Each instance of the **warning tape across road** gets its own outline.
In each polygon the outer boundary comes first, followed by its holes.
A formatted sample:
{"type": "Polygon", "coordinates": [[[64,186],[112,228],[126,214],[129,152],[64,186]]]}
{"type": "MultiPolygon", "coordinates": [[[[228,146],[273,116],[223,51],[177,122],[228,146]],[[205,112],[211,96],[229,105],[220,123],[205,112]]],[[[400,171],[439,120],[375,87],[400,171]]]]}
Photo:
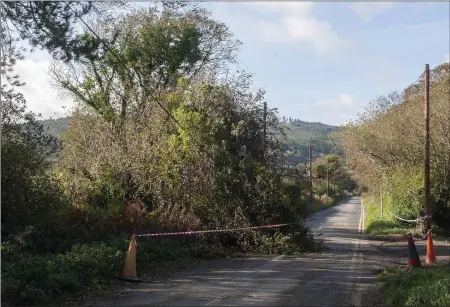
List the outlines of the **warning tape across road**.
{"type": "Polygon", "coordinates": [[[230,232],[238,231],[251,230],[263,229],[272,228],[278,228],[284,226],[293,225],[293,223],[287,223],[285,224],[279,224],[260,226],[247,227],[228,229],[205,230],[192,231],[176,232],[159,233],[141,234],[135,234],[132,236],[137,237],[152,237],[169,236],[188,235],[203,234],[207,233],[230,232]]]}

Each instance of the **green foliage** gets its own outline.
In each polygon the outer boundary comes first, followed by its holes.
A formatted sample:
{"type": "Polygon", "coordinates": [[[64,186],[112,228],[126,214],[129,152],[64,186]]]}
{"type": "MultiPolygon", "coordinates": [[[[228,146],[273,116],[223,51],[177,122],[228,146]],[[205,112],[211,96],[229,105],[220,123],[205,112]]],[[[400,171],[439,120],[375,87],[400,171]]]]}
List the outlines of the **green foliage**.
{"type": "Polygon", "coordinates": [[[165,5],[162,9],[152,5],[147,11],[137,10],[128,15],[119,16],[114,23],[99,23],[97,30],[107,37],[114,38],[114,42],[108,45],[113,52],[107,52],[100,58],[75,65],[68,65],[62,70],[58,65],[53,68],[51,74],[59,86],[76,98],[92,108],[105,120],[113,124],[115,129],[121,131],[130,111],[144,108],[150,103],[163,99],[154,93],[160,90],[174,89],[178,84],[179,78],[195,78],[201,69],[213,69],[234,61],[236,51],[240,42],[233,39],[231,33],[225,25],[211,19],[208,13],[201,9],[177,10],[165,5]],[[80,72],[83,76],[83,82],[77,77],[80,72]]]}
{"type": "Polygon", "coordinates": [[[326,196],[325,197],[315,198],[313,202],[306,210],[308,215],[319,211],[322,210],[329,208],[337,203],[341,200],[343,199],[343,197],[337,196],[334,197],[326,196]]]}
{"type": "Polygon", "coordinates": [[[98,57],[101,45],[99,40],[91,36],[87,36],[83,33],[76,33],[75,28],[78,17],[92,16],[94,14],[98,17],[104,17],[107,21],[111,17],[108,13],[108,9],[112,6],[120,7],[124,5],[119,2],[112,4],[108,4],[85,2],[70,2],[70,10],[65,2],[49,2],[35,1],[31,2],[1,2],[1,18],[4,22],[2,25],[2,33],[5,33],[6,44],[14,44],[12,32],[17,31],[21,39],[25,39],[34,47],[46,48],[54,57],[65,61],[78,60],[81,58],[94,59],[98,57]]]}
{"type": "Polygon", "coordinates": [[[382,285],[382,291],[385,297],[388,306],[448,306],[450,303],[450,266],[448,264],[437,266],[417,269],[411,272],[398,272],[394,275],[387,278],[386,282],[382,285]]]}
{"type": "Polygon", "coordinates": [[[312,169],[314,180],[313,191],[319,195],[338,195],[342,196],[344,194],[344,190],[353,191],[357,186],[357,185],[345,164],[344,160],[335,154],[331,154],[315,159],[312,165],[312,169]]]}
{"type": "Polygon", "coordinates": [[[296,226],[300,229],[298,229],[286,234],[277,231],[273,234],[268,235],[266,234],[258,237],[257,252],[261,252],[267,254],[278,254],[276,255],[284,254],[288,255],[302,253],[300,252],[315,251],[322,251],[326,248],[322,241],[315,239],[308,229],[296,226]]]}
{"type": "Polygon", "coordinates": [[[56,139],[44,133],[42,126],[37,122],[34,114],[25,112],[25,101],[20,93],[12,95],[12,91],[2,92],[1,101],[2,110],[1,169],[2,225],[2,234],[6,237],[12,233],[23,231],[27,225],[45,224],[56,218],[57,213],[63,205],[64,197],[58,184],[48,175],[46,158],[57,150],[58,143],[56,139]]]}
{"type": "MultiPolygon", "coordinates": [[[[195,229],[229,228],[277,223],[293,223],[297,226],[278,230],[240,232],[179,239],[139,239],[137,266],[143,276],[187,258],[208,258],[233,252],[295,253],[323,248],[301,224],[301,217],[309,213],[307,206],[308,184],[305,167],[287,167],[284,145],[278,137],[283,134],[276,111],[263,108],[264,91],[253,92],[250,75],[240,72],[232,74],[227,66],[235,61],[235,53],[239,45],[225,25],[212,19],[207,11],[166,4],[120,16],[113,24],[101,19],[95,27],[130,68],[134,75],[124,68],[111,52],[103,50],[89,32],[75,34],[75,17],[64,4],[2,3],[2,11],[24,36],[30,27],[32,44],[46,48],[58,59],[67,61],[53,63],[52,73],[55,83],[77,100],[78,104],[67,129],[56,127],[52,121],[44,121],[49,133],[29,114],[25,114],[25,102],[21,94],[8,87],[2,87],[2,229],[4,237],[2,244],[2,300],[18,304],[45,303],[58,297],[105,285],[120,271],[130,234],[195,229]],[[60,144],[52,134],[58,134],[63,143],[55,169],[48,163],[60,144]],[[220,79],[223,75],[232,76],[229,80],[220,79]],[[46,30],[55,34],[47,39],[46,30]]],[[[20,52],[11,47],[2,76],[13,69],[15,59],[20,57],[20,52]]],[[[330,156],[327,161],[334,174],[339,170],[345,171],[339,158],[330,156]]],[[[72,4],[83,16],[94,10],[94,4],[72,4]]],[[[324,140],[333,128],[313,123],[324,140]]],[[[324,206],[332,205],[337,199],[323,199],[324,206]]],[[[14,77],[8,79],[12,87],[20,85],[14,77]]],[[[344,188],[345,179],[334,186],[344,188]]],[[[312,131],[307,142],[318,134],[312,131]]],[[[63,127],[69,119],[59,121],[63,127]]]]}
{"type": "MultiPolygon", "coordinates": [[[[401,92],[393,92],[378,98],[369,105],[364,113],[360,115],[359,120],[344,127],[339,131],[341,144],[346,156],[348,165],[356,177],[372,196],[377,195],[384,189],[387,193],[386,208],[395,214],[407,219],[413,219],[423,215],[424,194],[423,187],[423,105],[424,85],[423,74],[417,81],[401,92]]],[[[430,117],[432,123],[430,127],[430,168],[432,224],[434,228],[448,231],[450,215],[450,161],[448,157],[450,146],[448,139],[450,132],[450,109],[448,105],[450,73],[450,65],[446,63],[436,66],[430,73],[430,117]]]]}
{"type": "MultiPolygon", "coordinates": [[[[368,199],[364,199],[366,218],[365,224],[366,226],[365,232],[371,235],[403,234],[409,234],[414,231],[409,227],[412,225],[394,218],[387,213],[387,208],[384,206],[383,217],[382,219],[381,215],[381,211],[380,204],[376,203],[374,204],[370,204],[368,199]]],[[[386,199],[384,204],[385,206],[386,199]]]]}
{"type": "Polygon", "coordinates": [[[338,127],[326,125],[321,123],[314,123],[304,122],[296,119],[290,122],[292,123],[282,122],[281,128],[285,129],[286,137],[286,141],[284,148],[287,154],[287,163],[290,165],[297,165],[301,163],[307,163],[309,154],[309,145],[311,145],[313,157],[320,157],[329,154],[341,154],[337,143],[333,135],[338,129],[338,127]]]}
{"type": "Polygon", "coordinates": [[[62,293],[79,291],[87,287],[98,283],[110,281],[111,277],[117,274],[123,264],[124,254],[124,248],[110,247],[102,243],[87,245],[74,245],[69,252],[62,254],[53,254],[35,255],[24,251],[19,258],[11,245],[2,243],[2,300],[9,301],[22,305],[28,305],[45,302],[62,294],[62,293]]]}
{"type": "Polygon", "coordinates": [[[89,201],[97,206],[104,207],[122,203],[125,198],[125,192],[123,186],[123,182],[122,173],[118,170],[107,168],[102,171],[99,175],[92,183],[93,190],[92,191],[92,197],[89,201]]]}
{"type": "Polygon", "coordinates": [[[393,211],[393,213],[406,219],[416,219],[423,211],[423,201],[424,197],[423,188],[423,172],[420,170],[407,172],[399,170],[392,174],[389,184],[389,192],[386,203],[387,203],[387,210],[393,211]]]}

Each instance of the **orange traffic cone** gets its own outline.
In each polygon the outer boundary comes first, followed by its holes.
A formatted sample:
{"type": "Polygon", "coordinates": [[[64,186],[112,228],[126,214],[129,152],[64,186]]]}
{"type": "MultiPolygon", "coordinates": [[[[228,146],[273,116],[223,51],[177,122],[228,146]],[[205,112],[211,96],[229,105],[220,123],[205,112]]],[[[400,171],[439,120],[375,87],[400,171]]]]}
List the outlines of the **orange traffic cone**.
{"type": "Polygon", "coordinates": [[[120,277],[120,279],[130,281],[140,281],[142,280],[137,277],[136,268],[136,242],[135,237],[133,234],[131,240],[129,247],[123,271],[120,277]]]}
{"type": "Polygon", "coordinates": [[[426,264],[431,264],[436,262],[436,256],[433,242],[431,234],[431,232],[429,232],[427,242],[427,249],[426,260],[426,264]]]}
{"type": "Polygon", "coordinates": [[[420,259],[419,257],[415,246],[414,241],[412,237],[409,237],[408,240],[408,244],[409,258],[408,265],[409,269],[411,269],[422,266],[421,265],[420,259]]]}

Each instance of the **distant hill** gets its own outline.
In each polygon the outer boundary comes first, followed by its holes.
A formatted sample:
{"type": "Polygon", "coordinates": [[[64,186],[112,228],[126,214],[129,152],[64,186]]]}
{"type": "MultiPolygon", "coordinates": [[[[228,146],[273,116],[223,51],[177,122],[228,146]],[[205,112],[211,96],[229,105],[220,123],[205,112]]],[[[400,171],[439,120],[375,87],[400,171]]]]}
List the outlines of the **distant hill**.
{"type": "Polygon", "coordinates": [[[338,131],[339,127],[316,122],[307,122],[296,119],[282,121],[282,126],[285,130],[287,138],[287,142],[285,146],[285,150],[288,156],[287,163],[291,165],[296,165],[300,163],[307,163],[309,158],[309,145],[312,145],[312,156],[313,160],[320,156],[331,154],[335,154],[342,155],[338,145],[335,140],[331,136],[331,134],[338,131]]]}
{"type": "Polygon", "coordinates": [[[62,117],[64,118],[52,119],[41,120],[39,121],[43,126],[44,130],[48,132],[51,135],[56,137],[67,130],[69,124],[71,119],[70,117],[62,117]]]}
{"type": "MultiPolygon", "coordinates": [[[[287,137],[287,142],[285,146],[285,149],[288,155],[287,163],[290,165],[295,165],[308,162],[308,147],[310,143],[312,146],[312,151],[313,159],[323,155],[335,153],[341,155],[341,153],[336,143],[330,138],[330,134],[340,129],[336,126],[332,126],[317,122],[307,122],[296,119],[290,119],[288,120],[284,120],[281,125],[284,129],[287,137]]],[[[64,117],[64,118],[41,120],[44,128],[49,134],[56,137],[67,130],[71,117],[64,117]]]]}

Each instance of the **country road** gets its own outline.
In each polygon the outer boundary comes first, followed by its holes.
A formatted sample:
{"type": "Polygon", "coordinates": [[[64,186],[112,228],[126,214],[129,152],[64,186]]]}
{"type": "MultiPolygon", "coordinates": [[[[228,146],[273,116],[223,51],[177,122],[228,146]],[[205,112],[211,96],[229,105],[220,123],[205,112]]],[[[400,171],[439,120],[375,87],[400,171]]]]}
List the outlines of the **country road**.
{"type": "Polygon", "coordinates": [[[316,213],[305,220],[306,224],[317,234],[322,234],[330,250],[320,253],[303,254],[299,256],[259,256],[234,259],[205,261],[199,264],[173,274],[167,278],[144,284],[129,284],[127,289],[108,298],[85,306],[95,306],[117,305],[126,306],[240,306],[244,305],[275,306],[355,306],[380,304],[373,301],[376,275],[382,268],[382,260],[373,247],[359,232],[364,228],[364,211],[359,197],[352,197],[331,208],[316,213]]]}

